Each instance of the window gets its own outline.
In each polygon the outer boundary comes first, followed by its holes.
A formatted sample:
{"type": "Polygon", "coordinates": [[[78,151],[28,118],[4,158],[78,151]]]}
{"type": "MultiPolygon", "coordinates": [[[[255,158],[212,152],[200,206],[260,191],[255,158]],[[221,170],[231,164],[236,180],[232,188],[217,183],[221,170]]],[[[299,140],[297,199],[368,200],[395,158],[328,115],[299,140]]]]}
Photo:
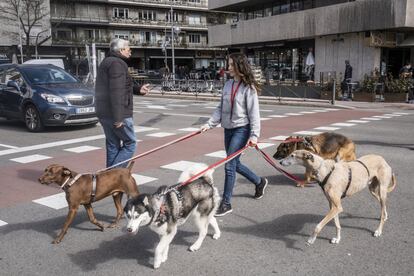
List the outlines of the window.
{"type": "Polygon", "coordinates": [[[156,41],[156,32],[146,31],[142,32],[141,33],[141,42],[144,43],[155,43],[156,41]]]}
{"type": "Polygon", "coordinates": [[[129,18],[129,9],[125,8],[113,8],[113,17],[116,18],[129,18]]]}
{"type": "Polygon", "coordinates": [[[12,68],[5,71],[5,82],[3,83],[7,84],[8,81],[14,81],[17,83],[19,87],[23,85],[24,83],[23,79],[19,71],[18,71],[14,68],[12,68]]]}
{"type": "Polygon", "coordinates": [[[200,15],[189,15],[188,19],[188,23],[191,25],[200,25],[201,23],[201,19],[200,15]]]}
{"type": "Polygon", "coordinates": [[[119,30],[114,32],[114,37],[117,38],[128,40],[129,40],[130,33],[128,32],[130,31],[119,30]]]}
{"type": "Polygon", "coordinates": [[[289,1],[283,1],[283,2],[280,6],[280,13],[286,13],[290,12],[290,5],[289,1]]]}
{"type": "Polygon", "coordinates": [[[201,35],[199,34],[189,34],[188,39],[189,37],[189,43],[191,43],[200,44],[201,42],[201,35]]]}
{"type": "Polygon", "coordinates": [[[193,3],[201,3],[201,0],[188,0],[188,2],[193,3]]]}
{"type": "Polygon", "coordinates": [[[291,9],[290,11],[292,12],[299,11],[303,9],[303,2],[301,1],[295,0],[297,1],[292,1],[291,4],[291,9]]]}
{"type": "Polygon", "coordinates": [[[100,37],[100,30],[90,29],[86,30],[84,30],[84,37],[87,39],[94,40],[98,40],[100,37]]]}
{"type": "MultiPolygon", "coordinates": [[[[168,10],[168,12],[166,12],[166,20],[167,22],[171,22],[171,14],[168,10]]],[[[173,16],[174,22],[177,22],[178,20],[178,13],[174,12],[173,11],[173,16]]]]}
{"type": "Polygon", "coordinates": [[[156,19],[156,13],[153,11],[147,10],[143,10],[139,12],[139,19],[142,20],[146,20],[155,21],[156,19]]]}
{"type": "Polygon", "coordinates": [[[53,32],[54,38],[60,40],[71,40],[72,38],[72,32],[73,31],[69,30],[58,29],[53,32]]]}

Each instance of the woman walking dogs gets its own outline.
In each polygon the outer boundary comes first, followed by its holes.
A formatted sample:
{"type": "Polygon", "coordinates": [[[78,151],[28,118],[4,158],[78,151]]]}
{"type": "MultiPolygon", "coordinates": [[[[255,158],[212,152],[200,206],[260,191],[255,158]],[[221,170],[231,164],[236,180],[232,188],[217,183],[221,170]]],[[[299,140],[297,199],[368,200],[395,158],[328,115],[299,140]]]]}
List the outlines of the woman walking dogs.
{"type": "MultiPolygon", "coordinates": [[[[253,147],[256,146],[260,133],[260,117],[257,91],[259,87],[257,81],[255,80],[246,56],[240,53],[234,53],[229,56],[228,64],[230,76],[234,78],[226,82],[223,88],[221,102],[216,109],[207,123],[201,127],[202,132],[215,127],[220,123],[224,129],[225,148],[227,156],[231,155],[242,148],[247,144],[253,147]]],[[[216,216],[223,216],[228,213],[232,212],[231,201],[232,194],[235,182],[236,172],[242,175],[256,185],[254,198],[258,199],[262,198],[268,182],[266,178],[261,178],[240,162],[240,156],[225,164],[225,181],[222,201],[216,213],[216,216]]]]}

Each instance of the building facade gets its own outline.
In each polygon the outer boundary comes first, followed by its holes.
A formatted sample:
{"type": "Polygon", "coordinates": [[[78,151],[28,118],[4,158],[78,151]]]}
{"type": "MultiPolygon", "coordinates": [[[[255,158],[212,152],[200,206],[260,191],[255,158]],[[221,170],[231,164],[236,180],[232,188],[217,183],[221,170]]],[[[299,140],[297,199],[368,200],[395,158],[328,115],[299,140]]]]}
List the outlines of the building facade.
{"type": "Polygon", "coordinates": [[[232,22],[227,24],[219,24],[209,27],[209,42],[212,47],[229,47],[231,51],[242,51],[246,53],[253,64],[259,65],[264,69],[271,69],[271,78],[281,80],[294,80],[305,81],[311,78],[317,80],[326,72],[336,72],[337,76],[345,72],[345,60],[349,60],[353,70],[353,80],[361,80],[365,74],[369,74],[374,70],[386,69],[390,73],[397,75],[404,63],[414,61],[414,0],[253,0],[209,0],[209,10],[233,12],[232,22]],[[313,74],[308,71],[313,62],[313,74]]]}
{"type": "Polygon", "coordinates": [[[50,9],[52,28],[52,40],[53,52],[57,55],[63,55],[70,58],[75,63],[85,57],[85,44],[96,44],[99,61],[108,50],[110,40],[114,38],[122,38],[130,41],[130,45],[133,50],[129,65],[138,69],[148,70],[162,68],[166,62],[171,70],[172,63],[172,41],[174,41],[175,65],[180,66],[185,66],[191,69],[212,66],[224,66],[225,49],[221,47],[208,47],[208,24],[223,24],[230,22],[230,18],[213,11],[209,11],[207,0],[183,0],[179,1],[171,0],[109,0],[105,1],[99,0],[51,0],[50,9]]]}

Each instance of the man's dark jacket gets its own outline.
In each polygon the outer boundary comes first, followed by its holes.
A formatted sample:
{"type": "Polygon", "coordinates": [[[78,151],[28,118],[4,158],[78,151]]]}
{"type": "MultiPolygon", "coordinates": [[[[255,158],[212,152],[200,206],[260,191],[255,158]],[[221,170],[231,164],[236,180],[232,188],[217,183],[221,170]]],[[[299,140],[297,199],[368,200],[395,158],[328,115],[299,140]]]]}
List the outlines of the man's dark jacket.
{"type": "Polygon", "coordinates": [[[344,78],[345,80],[350,79],[352,79],[352,66],[348,64],[347,64],[345,69],[344,78]]]}
{"type": "Polygon", "coordinates": [[[133,117],[133,94],[134,90],[138,95],[141,88],[140,86],[134,85],[133,81],[128,71],[128,64],[123,60],[123,56],[114,52],[110,52],[109,56],[104,59],[99,66],[97,75],[95,91],[96,95],[96,106],[98,118],[112,119],[116,122],[122,122],[124,118],[133,117]]]}

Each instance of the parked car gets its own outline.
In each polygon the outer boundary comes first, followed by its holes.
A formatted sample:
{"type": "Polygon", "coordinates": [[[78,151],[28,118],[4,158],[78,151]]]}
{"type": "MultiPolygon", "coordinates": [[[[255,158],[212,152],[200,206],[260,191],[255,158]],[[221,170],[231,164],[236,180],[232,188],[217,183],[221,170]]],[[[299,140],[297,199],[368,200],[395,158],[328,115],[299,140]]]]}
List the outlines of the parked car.
{"type": "Polygon", "coordinates": [[[19,119],[25,122],[27,129],[32,132],[37,132],[42,130],[46,126],[78,125],[81,124],[96,124],[98,120],[95,109],[95,95],[93,90],[87,88],[76,78],[61,68],[50,64],[25,64],[21,65],[13,64],[4,64],[0,66],[0,116],[10,119],[19,119]]]}

